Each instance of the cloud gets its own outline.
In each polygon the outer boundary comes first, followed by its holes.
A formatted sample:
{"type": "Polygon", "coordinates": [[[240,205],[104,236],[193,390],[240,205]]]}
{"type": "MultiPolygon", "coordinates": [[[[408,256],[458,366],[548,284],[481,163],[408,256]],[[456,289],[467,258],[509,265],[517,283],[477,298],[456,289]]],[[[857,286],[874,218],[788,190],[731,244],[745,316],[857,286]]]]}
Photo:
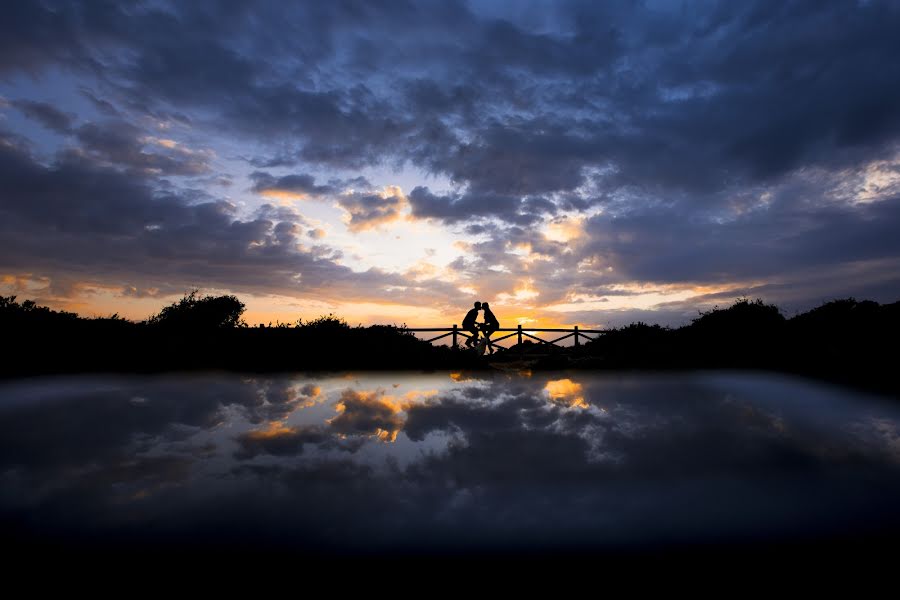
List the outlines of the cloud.
{"type": "Polygon", "coordinates": [[[547,381],[544,389],[551,400],[562,405],[574,408],[588,408],[588,404],[584,400],[582,385],[567,378],[563,379],[547,381]]]}
{"type": "Polygon", "coordinates": [[[348,192],[337,197],[336,204],[346,212],[348,229],[355,232],[374,228],[403,219],[408,201],[398,186],[388,186],[381,192],[348,192]]]}
{"type": "Polygon", "coordinates": [[[151,113],[166,104],[214,113],[217,122],[244,135],[295,141],[282,155],[343,168],[407,160],[469,186],[473,192],[519,196],[571,191],[585,183],[588,171],[604,170],[603,186],[610,191],[633,185],[703,191],[778,176],[804,165],[854,164],[879,152],[900,133],[894,35],[900,12],[890,2],[841,2],[787,9],[767,2],[677,10],[641,5],[610,7],[575,3],[536,12],[534,20],[501,19],[454,2],[417,8],[399,3],[365,11],[297,5],[288,12],[255,9],[253,19],[217,13],[203,3],[160,9],[148,6],[129,11],[93,3],[16,9],[11,16],[5,51],[7,69],[35,68],[56,62],[82,69],[101,61],[109,63],[108,88],[151,113]],[[327,77],[309,76],[312,65],[327,77]]]}
{"type": "Polygon", "coordinates": [[[322,389],[311,382],[300,387],[293,385],[289,382],[280,380],[272,382],[261,382],[257,384],[259,390],[254,403],[244,402],[249,422],[256,424],[263,422],[280,423],[296,410],[313,406],[322,399],[322,389]]]}
{"type": "Polygon", "coordinates": [[[328,420],[328,424],[331,431],[344,435],[372,435],[382,440],[392,442],[396,440],[397,435],[403,426],[404,420],[401,414],[402,407],[396,400],[380,391],[359,391],[347,388],[342,394],[335,406],[338,415],[328,420]]]}
{"type": "Polygon", "coordinates": [[[210,172],[209,164],[214,155],[208,151],[188,149],[171,140],[156,138],[144,135],[139,128],[127,122],[114,120],[97,123],[86,123],[75,130],[75,136],[80,145],[77,151],[86,153],[95,160],[108,164],[128,167],[162,175],[201,175],[210,172]]]}
{"type": "Polygon", "coordinates": [[[335,251],[319,246],[305,247],[299,239],[306,238],[302,218],[291,212],[265,213],[258,218],[243,220],[236,215],[235,207],[226,201],[155,190],[148,179],[66,153],[49,167],[37,162],[21,147],[10,141],[0,145],[0,182],[8,195],[0,210],[0,251],[2,269],[108,284],[158,289],[177,294],[197,280],[213,288],[269,293],[314,293],[326,288],[333,294],[344,287],[348,299],[359,295],[352,290],[398,284],[399,278],[373,270],[357,273],[335,261],[335,251]]]}
{"type": "Polygon", "coordinates": [[[273,176],[266,172],[256,171],[249,176],[253,183],[252,190],[258,194],[269,197],[293,199],[301,199],[334,193],[336,189],[329,185],[316,185],[314,177],[308,174],[294,174],[277,177],[273,176]]]}
{"type": "Polygon", "coordinates": [[[682,206],[634,211],[616,216],[600,215],[588,219],[585,227],[589,242],[587,253],[602,259],[627,278],[660,282],[717,282],[756,280],[803,268],[900,257],[900,248],[891,232],[900,222],[900,205],[894,197],[874,204],[858,205],[837,202],[827,196],[828,186],[820,184],[816,187],[790,188],[780,191],[764,207],[725,219],[713,214],[705,216],[682,206]]]}
{"type": "Polygon", "coordinates": [[[47,128],[60,133],[69,133],[73,127],[74,119],[73,115],[61,111],[52,105],[47,103],[23,99],[14,101],[10,103],[29,118],[37,121],[47,128]]]}
{"type": "Polygon", "coordinates": [[[552,204],[529,198],[521,198],[517,196],[467,192],[442,195],[433,194],[428,187],[416,186],[409,195],[412,217],[424,219],[435,219],[448,223],[453,223],[476,220],[480,217],[487,218],[496,218],[522,226],[532,225],[539,220],[542,213],[556,211],[552,204]]]}
{"type": "Polygon", "coordinates": [[[263,454],[275,456],[295,456],[302,453],[305,444],[319,445],[328,439],[328,434],[319,426],[308,426],[286,427],[278,422],[274,422],[267,429],[254,430],[235,437],[240,449],[235,454],[235,458],[245,460],[263,454]]]}

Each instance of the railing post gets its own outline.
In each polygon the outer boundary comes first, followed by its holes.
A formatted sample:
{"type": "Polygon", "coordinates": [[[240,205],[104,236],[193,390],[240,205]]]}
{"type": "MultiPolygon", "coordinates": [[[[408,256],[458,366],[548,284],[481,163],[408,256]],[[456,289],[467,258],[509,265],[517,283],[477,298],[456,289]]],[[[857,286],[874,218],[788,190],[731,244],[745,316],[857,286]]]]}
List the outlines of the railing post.
{"type": "Polygon", "coordinates": [[[457,324],[453,324],[452,342],[452,346],[454,350],[458,348],[457,339],[457,324]]]}
{"type": "Polygon", "coordinates": [[[574,346],[577,347],[580,345],[578,329],[578,325],[574,325],[574,346]]]}
{"type": "Polygon", "coordinates": [[[523,341],[522,326],[521,324],[518,324],[517,328],[518,332],[517,331],[518,343],[517,341],[520,353],[523,350],[522,345],[523,341]]]}

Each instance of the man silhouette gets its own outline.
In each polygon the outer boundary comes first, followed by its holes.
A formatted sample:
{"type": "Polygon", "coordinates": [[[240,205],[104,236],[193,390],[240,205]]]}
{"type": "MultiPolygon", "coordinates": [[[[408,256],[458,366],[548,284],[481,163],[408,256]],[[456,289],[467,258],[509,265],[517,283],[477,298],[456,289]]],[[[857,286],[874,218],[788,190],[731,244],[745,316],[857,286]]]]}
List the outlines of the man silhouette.
{"type": "Polygon", "coordinates": [[[482,305],[481,302],[477,301],[474,304],[474,308],[469,310],[462,322],[462,329],[471,333],[473,335],[468,338],[465,344],[467,347],[471,347],[478,341],[478,330],[476,324],[476,320],[482,305]]]}
{"type": "MultiPolygon", "coordinates": [[[[497,319],[490,309],[488,302],[482,302],[481,307],[484,312],[483,319],[484,317],[484,324],[482,328],[482,331],[485,338],[489,338],[493,332],[499,329],[500,325],[497,319]]],[[[489,346],[491,355],[494,353],[494,348],[489,346]]]]}

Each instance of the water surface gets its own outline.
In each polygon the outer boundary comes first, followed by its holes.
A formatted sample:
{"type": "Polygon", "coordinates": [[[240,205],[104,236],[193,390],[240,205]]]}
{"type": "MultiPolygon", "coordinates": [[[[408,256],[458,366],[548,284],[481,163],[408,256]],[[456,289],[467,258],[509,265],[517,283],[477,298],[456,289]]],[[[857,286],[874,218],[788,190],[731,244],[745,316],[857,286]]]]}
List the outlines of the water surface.
{"type": "Polygon", "coordinates": [[[32,542],[116,544],[214,544],[330,551],[617,549],[669,544],[730,543],[900,532],[900,410],[892,401],[801,379],[762,374],[725,373],[604,375],[577,373],[494,375],[392,373],[315,376],[251,377],[224,374],[37,378],[0,384],[0,513],[5,537],[32,542]]]}

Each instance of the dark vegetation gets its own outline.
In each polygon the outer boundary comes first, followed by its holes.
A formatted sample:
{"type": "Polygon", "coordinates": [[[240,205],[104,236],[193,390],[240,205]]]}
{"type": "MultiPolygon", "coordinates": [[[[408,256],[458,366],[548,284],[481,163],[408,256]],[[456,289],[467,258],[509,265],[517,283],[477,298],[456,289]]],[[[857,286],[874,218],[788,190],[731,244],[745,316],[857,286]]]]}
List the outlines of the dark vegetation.
{"type": "Polygon", "coordinates": [[[0,375],[7,377],[48,373],[113,372],[148,372],[214,369],[255,372],[363,369],[406,369],[477,368],[480,364],[475,356],[423,342],[397,327],[380,325],[352,327],[334,315],[322,316],[314,320],[266,327],[249,327],[241,318],[245,306],[236,296],[203,296],[192,292],[143,322],[133,322],[114,315],[106,318],[83,318],[74,313],[52,310],[28,300],[18,304],[15,297],[0,297],[0,375]]]}
{"type": "Polygon", "coordinates": [[[894,393],[900,390],[894,374],[900,333],[900,302],[885,305],[851,299],[833,301],[788,319],[774,306],[759,300],[740,299],[731,306],[702,313],[689,324],[677,329],[639,323],[611,330],[578,348],[563,349],[529,342],[489,358],[426,343],[395,326],[351,326],[333,315],[267,327],[248,327],[241,319],[245,305],[235,296],[201,296],[194,291],[142,323],[117,317],[89,318],[36,305],[32,300],[17,302],[15,297],[0,297],[0,375],[10,377],[44,373],[118,371],[130,372],[209,369],[248,371],[282,371],[376,369],[470,369],[498,367],[545,369],[569,368],[650,370],[715,368],[762,369],[798,373],[894,393]]]}
{"type": "Polygon", "coordinates": [[[900,392],[897,380],[898,340],[900,333],[900,302],[882,305],[872,301],[836,300],[790,318],[785,318],[777,307],[758,300],[740,299],[729,307],[701,313],[691,324],[678,328],[669,328],[638,323],[610,331],[585,345],[581,354],[571,360],[583,367],[614,369],[632,368],[649,369],[750,368],[796,373],[893,393],[900,392]]]}

